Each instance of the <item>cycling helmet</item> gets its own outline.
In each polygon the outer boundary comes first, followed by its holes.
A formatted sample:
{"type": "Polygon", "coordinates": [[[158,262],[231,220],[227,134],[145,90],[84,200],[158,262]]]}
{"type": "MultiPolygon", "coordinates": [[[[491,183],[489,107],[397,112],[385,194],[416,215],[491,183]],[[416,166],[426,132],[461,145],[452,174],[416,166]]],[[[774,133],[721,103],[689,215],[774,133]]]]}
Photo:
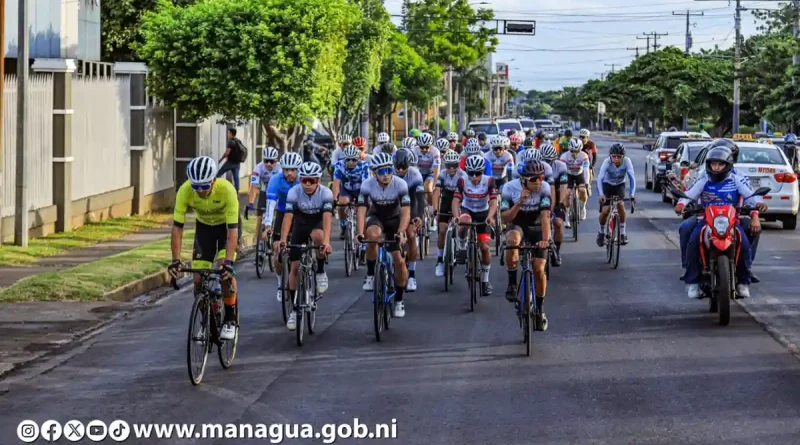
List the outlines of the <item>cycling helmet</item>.
{"type": "Polygon", "coordinates": [[[583,146],[583,144],[579,139],[575,138],[571,138],[569,141],[568,146],[569,151],[576,152],[578,152],[582,150],[583,146]]]}
{"type": "Polygon", "coordinates": [[[322,174],[322,168],[319,164],[311,162],[304,162],[300,167],[298,171],[300,178],[321,178],[322,174]]]}
{"type": "Polygon", "coordinates": [[[443,161],[446,165],[449,164],[456,164],[456,165],[460,162],[460,158],[459,154],[451,150],[447,150],[449,151],[446,151],[443,157],[443,161]]]}
{"type": "Polygon", "coordinates": [[[434,140],[432,135],[431,135],[427,133],[423,133],[417,138],[418,140],[418,144],[421,146],[429,146],[433,145],[434,140]]]}
{"type": "Polygon", "coordinates": [[[390,138],[389,134],[385,132],[382,132],[378,134],[377,138],[377,142],[380,144],[384,144],[390,142],[390,138]]]}
{"type": "Polygon", "coordinates": [[[303,162],[303,158],[298,153],[292,152],[287,152],[281,157],[280,162],[282,169],[297,169],[301,166],[303,162]]]}
{"type": "Polygon", "coordinates": [[[421,134],[420,130],[419,130],[415,128],[409,131],[409,135],[412,137],[416,138],[417,137],[421,134]]]}
{"type": "Polygon", "coordinates": [[[533,161],[539,161],[543,160],[542,154],[539,149],[532,148],[528,148],[520,155],[520,159],[521,163],[533,161]]]}
{"type": "Polygon", "coordinates": [[[521,135],[518,133],[513,133],[509,138],[510,143],[518,145],[522,144],[523,140],[521,135]]]}
{"type": "Polygon", "coordinates": [[[568,138],[570,138],[574,135],[573,134],[571,130],[572,129],[568,129],[564,130],[564,136],[568,138]]]}
{"type": "Polygon", "coordinates": [[[357,159],[360,157],[361,153],[360,149],[357,146],[353,145],[349,145],[343,150],[344,158],[347,159],[357,159]]]}
{"type": "Polygon", "coordinates": [[[263,149],[262,154],[262,160],[277,160],[279,155],[278,151],[274,147],[268,146],[263,149]]]}
{"type": "Polygon", "coordinates": [[[589,138],[590,136],[590,131],[587,129],[581,129],[579,133],[579,136],[589,138]]]}
{"type": "Polygon", "coordinates": [[[490,144],[493,149],[497,147],[502,147],[502,140],[503,136],[495,136],[490,140],[490,144]]]}
{"type": "Polygon", "coordinates": [[[624,156],[625,154],[625,148],[623,144],[619,143],[616,143],[611,146],[609,154],[612,155],[620,155],[624,156]]]}
{"type": "Polygon", "coordinates": [[[539,130],[535,133],[535,137],[539,139],[544,139],[545,135],[543,130],[539,130]]]}
{"type": "Polygon", "coordinates": [[[403,148],[407,148],[410,149],[416,147],[418,144],[416,137],[408,136],[410,137],[406,137],[403,141],[403,148]]]}
{"type": "Polygon", "coordinates": [[[411,151],[404,149],[400,149],[402,150],[398,150],[394,157],[394,166],[396,169],[400,168],[404,169],[408,169],[412,165],[413,155],[411,151]]]}
{"type": "Polygon", "coordinates": [[[550,142],[545,142],[540,146],[539,150],[541,153],[542,157],[545,161],[550,162],[554,161],[558,156],[557,150],[554,145],[550,142]]]}
{"type": "Polygon", "coordinates": [[[365,147],[366,145],[366,140],[364,137],[358,136],[353,139],[352,144],[353,145],[357,147],[365,147]]]}
{"type": "Polygon", "coordinates": [[[788,133],[784,138],[785,145],[786,144],[796,144],[797,142],[797,136],[792,133],[788,133]]]}
{"type": "Polygon", "coordinates": [[[393,161],[392,156],[386,153],[381,152],[374,155],[370,160],[370,169],[375,170],[385,167],[390,167],[393,165],[393,161]]]}
{"type": "Polygon", "coordinates": [[[732,170],[734,162],[730,149],[723,147],[710,148],[706,156],[705,167],[709,180],[713,182],[720,182],[724,180],[732,170]],[[712,162],[722,162],[726,164],[725,168],[721,171],[715,173],[710,167],[712,162]]]}
{"type": "Polygon", "coordinates": [[[533,137],[529,136],[527,137],[526,137],[524,141],[524,145],[527,147],[534,147],[535,145],[535,140],[533,137]]]}
{"type": "Polygon", "coordinates": [[[342,144],[350,144],[352,141],[352,136],[348,134],[341,134],[339,138],[339,143],[342,144]]]}
{"type": "Polygon", "coordinates": [[[487,138],[487,136],[485,132],[479,132],[477,135],[477,139],[480,140],[484,140],[484,142],[487,138]]]}
{"type": "Polygon", "coordinates": [[[500,143],[502,147],[507,148],[510,146],[510,139],[507,137],[499,137],[500,143]]]}
{"type": "Polygon", "coordinates": [[[472,138],[474,139],[469,139],[466,144],[464,151],[469,155],[477,154],[481,152],[481,146],[477,139],[472,138]]]}
{"type": "Polygon", "coordinates": [[[467,158],[465,163],[466,171],[471,172],[485,172],[485,158],[480,155],[472,155],[467,158]]]}
{"type": "Polygon", "coordinates": [[[447,136],[447,139],[450,141],[457,141],[458,139],[458,134],[455,132],[449,132],[447,136]]]}
{"type": "Polygon", "coordinates": [[[472,129],[468,129],[466,132],[466,137],[469,138],[474,138],[475,136],[475,131],[472,129]]]}
{"type": "Polygon", "coordinates": [[[216,161],[212,158],[207,156],[200,156],[190,161],[187,167],[186,174],[192,185],[203,185],[210,184],[216,176],[218,169],[216,161]]]}
{"type": "Polygon", "coordinates": [[[521,166],[519,170],[520,177],[526,178],[539,176],[543,176],[545,172],[545,168],[543,163],[538,160],[530,160],[521,166]]]}
{"type": "Polygon", "coordinates": [[[447,150],[449,147],[449,142],[447,139],[441,138],[436,141],[436,147],[441,151],[447,150]]]}
{"type": "Polygon", "coordinates": [[[393,144],[389,142],[385,143],[380,146],[380,152],[391,154],[393,154],[397,149],[397,147],[393,144]]]}

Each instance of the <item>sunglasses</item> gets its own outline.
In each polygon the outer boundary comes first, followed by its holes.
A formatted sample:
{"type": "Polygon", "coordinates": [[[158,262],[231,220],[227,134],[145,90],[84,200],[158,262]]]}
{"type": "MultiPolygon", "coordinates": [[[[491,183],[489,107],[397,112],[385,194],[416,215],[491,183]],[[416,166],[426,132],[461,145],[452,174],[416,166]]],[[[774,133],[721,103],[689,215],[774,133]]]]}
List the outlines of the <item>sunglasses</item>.
{"type": "Polygon", "coordinates": [[[500,151],[504,150],[504,147],[496,147],[492,149],[495,151],[500,151]]]}
{"type": "Polygon", "coordinates": [[[447,170],[448,169],[457,169],[459,167],[458,163],[453,163],[451,164],[445,164],[447,170]]]}
{"type": "Polygon", "coordinates": [[[317,178],[303,178],[300,180],[301,184],[308,185],[310,185],[319,183],[319,179],[317,178]]]}
{"type": "Polygon", "coordinates": [[[474,171],[471,171],[467,172],[468,176],[473,177],[479,177],[483,175],[483,172],[474,171]]]}
{"type": "Polygon", "coordinates": [[[382,167],[384,168],[379,168],[376,172],[377,175],[380,176],[390,175],[394,172],[392,167],[382,167]]]}
{"type": "Polygon", "coordinates": [[[198,191],[207,191],[211,189],[212,187],[212,183],[208,183],[210,184],[192,184],[191,186],[193,190],[198,191]]]}
{"type": "Polygon", "coordinates": [[[348,158],[347,157],[346,162],[358,162],[359,159],[357,158],[348,158]]]}
{"type": "Polygon", "coordinates": [[[526,184],[529,182],[540,182],[544,179],[543,178],[542,176],[538,176],[534,177],[525,178],[522,182],[526,184]]]}
{"type": "Polygon", "coordinates": [[[266,164],[275,164],[276,162],[276,160],[271,160],[265,159],[263,162],[266,164]]]}

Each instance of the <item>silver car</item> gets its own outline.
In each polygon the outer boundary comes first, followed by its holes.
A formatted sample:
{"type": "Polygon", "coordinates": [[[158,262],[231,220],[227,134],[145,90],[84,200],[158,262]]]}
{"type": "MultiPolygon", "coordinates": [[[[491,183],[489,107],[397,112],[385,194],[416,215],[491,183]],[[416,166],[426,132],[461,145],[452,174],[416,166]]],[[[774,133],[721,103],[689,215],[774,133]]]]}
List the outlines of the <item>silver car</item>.
{"type": "Polygon", "coordinates": [[[680,144],[688,140],[712,141],[710,137],[707,133],[692,133],[675,131],[677,132],[662,132],[654,145],[644,144],[643,148],[650,151],[645,160],[645,188],[658,193],[662,192],[662,185],[666,180],[667,172],[671,167],[670,159],[680,144]]]}

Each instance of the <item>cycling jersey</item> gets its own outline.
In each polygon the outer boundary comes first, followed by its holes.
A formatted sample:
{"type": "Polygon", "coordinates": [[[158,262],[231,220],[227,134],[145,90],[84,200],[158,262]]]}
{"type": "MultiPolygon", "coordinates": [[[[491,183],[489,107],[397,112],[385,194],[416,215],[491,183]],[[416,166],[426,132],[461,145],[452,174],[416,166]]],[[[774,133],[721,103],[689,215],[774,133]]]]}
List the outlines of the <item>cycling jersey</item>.
{"type": "Polygon", "coordinates": [[[356,192],[361,188],[361,184],[370,177],[370,170],[368,162],[364,161],[358,161],[354,167],[347,168],[345,159],[336,163],[334,169],[334,180],[338,180],[341,181],[341,187],[348,192],[356,192]]]}
{"type": "Polygon", "coordinates": [[[331,164],[334,165],[340,161],[343,161],[345,158],[344,151],[341,147],[337,147],[333,152],[331,155],[330,160],[331,164]]]}
{"type": "Polygon", "coordinates": [[[255,168],[251,176],[251,185],[261,187],[259,188],[262,192],[266,192],[270,179],[278,173],[282,171],[279,163],[273,164],[271,168],[262,162],[255,167],[255,168]]]}
{"type": "Polygon", "coordinates": [[[493,151],[485,154],[486,162],[490,165],[492,177],[496,180],[506,179],[508,173],[514,171],[514,159],[511,153],[505,151],[499,156],[493,151]]]}
{"type": "Polygon", "coordinates": [[[461,179],[467,180],[468,178],[467,174],[461,170],[457,170],[455,175],[451,175],[443,170],[440,173],[437,179],[436,187],[440,188],[441,190],[442,199],[447,198],[451,199],[453,195],[458,189],[458,181],[461,179]]]}
{"type": "MultiPolygon", "coordinates": [[[[548,183],[542,182],[540,190],[529,197],[522,203],[520,210],[511,222],[513,224],[522,227],[536,226],[541,224],[540,215],[542,211],[551,209],[551,190],[548,183]]],[[[521,181],[518,179],[509,182],[503,187],[501,209],[503,211],[512,208],[519,199],[523,188],[521,181]]]]}
{"type": "Polygon", "coordinates": [[[424,204],[425,199],[424,179],[418,168],[413,167],[409,167],[404,176],[399,175],[395,170],[395,176],[402,179],[406,182],[410,197],[411,205],[411,217],[420,217],[422,214],[422,204],[424,204]]]}
{"type": "Polygon", "coordinates": [[[298,184],[291,188],[287,194],[286,203],[286,213],[291,213],[294,217],[293,223],[308,225],[316,224],[320,221],[324,212],[333,212],[334,201],[332,191],[328,188],[320,184],[315,191],[310,195],[305,192],[302,185],[298,184]]]}
{"type": "MultiPolygon", "coordinates": [[[[466,154],[462,153],[461,158],[459,162],[459,167],[460,171],[465,171],[466,169],[466,158],[467,158],[466,154]]],[[[485,167],[484,174],[487,176],[492,176],[492,167],[491,163],[487,161],[486,163],[485,161],[485,167]]]]}
{"type": "Polygon", "coordinates": [[[496,194],[494,178],[484,174],[478,184],[473,184],[471,178],[460,178],[458,181],[458,189],[453,195],[461,200],[461,207],[472,212],[486,212],[489,208],[490,200],[496,199],[496,194]]]}
{"type": "Polygon", "coordinates": [[[414,147],[413,152],[417,158],[417,162],[416,166],[421,174],[427,179],[431,179],[433,174],[434,169],[440,167],[441,158],[439,150],[435,147],[430,147],[426,153],[423,153],[419,147],[414,147]]]}
{"type": "Polygon", "coordinates": [[[229,229],[238,227],[239,215],[239,204],[237,191],[229,181],[223,178],[217,178],[214,182],[209,196],[202,198],[192,188],[191,181],[187,180],[181,186],[177,192],[173,216],[175,226],[180,227],[184,226],[186,213],[190,207],[195,211],[197,222],[209,226],[227,225],[229,229]]]}
{"type": "Polygon", "coordinates": [[[596,154],[597,152],[596,144],[591,140],[587,140],[583,145],[583,146],[582,150],[588,154],[596,154]]]}
{"type": "Polygon", "coordinates": [[[271,178],[267,191],[267,209],[265,221],[265,225],[271,225],[275,208],[280,212],[285,212],[286,204],[286,198],[289,191],[292,187],[298,184],[297,179],[293,182],[288,182],[285,178],[282,171],[271,178]]]}
{"type": "Polygon", "coordinates": [[[368,207],[368,214],[377,216],[380,220],[386,220],[398,217],[402,207],[410,206],[411,202],[408,187],[404,180],[393,175],[391,181],[386,187],[379,183],[376,177],[371,177],[362,184],[358,201],[359,206],[368,207]]]}
{"type": "Polygon", "coordinates": [[[753,206],[762,201],[761,196],[753,196],[754,191],[747,180],[735,173],[731,172],[726,179],[720,182],[713,183],[709,181],[708,176],[701,176],[690,189],[684,193],[691,199],[681,198],[678,203],[685,205],[694,200],[698,201],[701,205],[737,205],[741,197],[746,205],[753,206]]]}
{"type": "Polygon", "coordinates": [[[589,157],[584,151],[578,152],[577,156],[573,156],[573,153],[568,151],[561,156],[560,160],[565,163],[567,167],[567,171],[570,176],[578,176],[583,175],[585,184],[589,182],[589,157]]]}
{"type": "Polygon", "coordinates": [[[384,150],[382,145],[378,145],[373,148],[373,155],[376,154],[383,152],[392,155],[397,151],[397,148],[395,147],[394,146],[390,153],[389,150],[384,150]]]}
{"type": "Polygon", "coordinates": [[[597,183],[598,190],[602,191],[604,183],[614,186],[624,184],[626,175],[628,179],[630,191],[630,196],[634,197],[636,185],[633,165],[631,161],[628,157],[624,157],[623,161],[619,167],[613,164],[610,158],[605,159],[598,174],[597,183]]]}

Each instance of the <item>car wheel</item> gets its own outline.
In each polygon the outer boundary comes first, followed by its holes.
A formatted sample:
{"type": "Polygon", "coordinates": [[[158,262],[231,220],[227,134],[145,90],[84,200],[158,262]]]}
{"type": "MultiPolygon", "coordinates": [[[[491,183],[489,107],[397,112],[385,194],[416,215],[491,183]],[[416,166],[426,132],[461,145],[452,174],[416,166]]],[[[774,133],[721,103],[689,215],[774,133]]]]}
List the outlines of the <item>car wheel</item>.
{"type": "Polygon", "coordinates": [[[657,193],[660,192],[662,188],[660,183],[655,179],[656,177],[655,170],[652,171],[653,183],[653,191],[657,193]]]}
{"type": "Polygon", "coordinates": [[[645,172],[645,188],[648,190],[652,190],[653,186],[653,182],[652,182],[648,180],[647,171],[647,166],[646,165],[645,172]]]}
{"type": "Polygon", "coordinates": [[[797,215],[790,215],[786,216],[781,216],[781,221],[783,225],[783,229],[786,230],[795,230],[797,225],[797,215]]]}

